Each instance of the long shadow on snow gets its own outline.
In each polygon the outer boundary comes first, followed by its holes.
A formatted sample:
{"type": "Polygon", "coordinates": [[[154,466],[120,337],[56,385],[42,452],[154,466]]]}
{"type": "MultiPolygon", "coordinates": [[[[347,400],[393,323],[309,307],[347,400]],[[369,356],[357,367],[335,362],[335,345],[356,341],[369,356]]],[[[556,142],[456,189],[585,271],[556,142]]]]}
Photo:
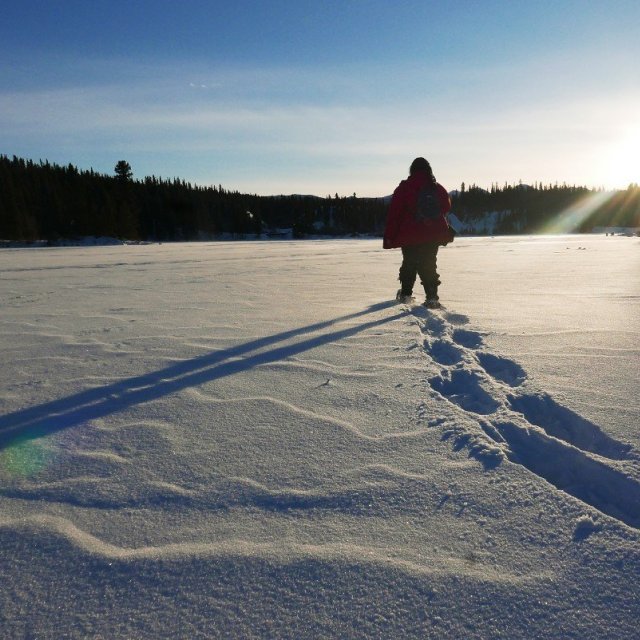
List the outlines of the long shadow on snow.
{"type": "Polygon", "coordinates": [[[337,324],[380,311],[393,306],[396,302],[383,302],[372,305],[361,311],[250,341],[240,345],[180,362],[154,372],[131,378],[107,385],[90,389],[56,400],[18,411],[0,417],[0,450],[16,442],[34,439],[162,397],[189,387],[196,386],[227,376],[233,375],[261,365],[278,361],[326,344],[343,339],[408,315],[407,310],[385,318],[367,321],[357,325],[308,338],[299,342],[282,346],[273,346],[287,340],[332,327],[337,324]],[[255,351],[260,352],[237,360],[232,360],[255,351]]]}

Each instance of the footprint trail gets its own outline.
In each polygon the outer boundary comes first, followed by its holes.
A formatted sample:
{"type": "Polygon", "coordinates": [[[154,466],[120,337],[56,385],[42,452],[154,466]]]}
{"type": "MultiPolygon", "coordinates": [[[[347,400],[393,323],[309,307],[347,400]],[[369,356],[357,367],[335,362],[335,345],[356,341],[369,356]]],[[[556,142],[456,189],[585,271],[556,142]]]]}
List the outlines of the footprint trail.
{"type": "Polygon", "coordinates": [[[451,403],[464,413],[465,419],[456,427],[447,426],[442,437],[452,440],[455,449],[465,448],[488,468],[496,466],[506,459],[520,465],[560,490],[605,514],[631,527],[640,528],[640,483],[624,472],[624,465],[637,464],[640,456],[629,444],[617,440],[605,433],[599,426],[561,405],[546,393],[533,389],[523,368],[516,362],[487,350],[481,333],[468,328],[468,317],[443,310],[430,311],[416,307],[412,311],[423,333],[425,353],[439,366],[439,373],[427,380],[434,396],[451,403]]]}

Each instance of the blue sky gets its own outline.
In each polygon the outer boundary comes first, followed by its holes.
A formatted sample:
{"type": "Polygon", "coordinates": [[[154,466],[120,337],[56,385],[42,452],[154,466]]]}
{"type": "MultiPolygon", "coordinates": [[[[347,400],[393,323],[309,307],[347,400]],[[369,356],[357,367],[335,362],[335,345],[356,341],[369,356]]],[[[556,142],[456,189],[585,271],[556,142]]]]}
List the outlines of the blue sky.
{"type": "Polygon", "coordinates": [[[466,1],[452,2],[355,0],[338,2],[276,1],[205,2],[201,1],[20,1],[4,6],[0,29],[0,153],[53,161],[111,174],[118,159],[128,159],[137,178],[152,174],[260,194],[301,193],[376,196],[390,194],[416,155],[428,157],[440,182],[451,190],[464,183],[562,182],[619,188],[640,180],[640,3],[633,1],[466,1]]]}

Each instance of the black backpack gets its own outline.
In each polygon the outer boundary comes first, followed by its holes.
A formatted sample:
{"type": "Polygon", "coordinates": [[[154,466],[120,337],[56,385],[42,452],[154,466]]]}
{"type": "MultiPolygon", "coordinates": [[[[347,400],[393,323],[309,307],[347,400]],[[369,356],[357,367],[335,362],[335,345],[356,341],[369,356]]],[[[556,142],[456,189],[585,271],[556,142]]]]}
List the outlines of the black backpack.
{"type": "Polygon", "coordinates": [[[438,197],[437,190],[435,185],[427,184],[419,192],[417,202],[416,211],[414,216],[416,220],[421,222],[435,219],[441,215],[441,205],[438,197]]]}

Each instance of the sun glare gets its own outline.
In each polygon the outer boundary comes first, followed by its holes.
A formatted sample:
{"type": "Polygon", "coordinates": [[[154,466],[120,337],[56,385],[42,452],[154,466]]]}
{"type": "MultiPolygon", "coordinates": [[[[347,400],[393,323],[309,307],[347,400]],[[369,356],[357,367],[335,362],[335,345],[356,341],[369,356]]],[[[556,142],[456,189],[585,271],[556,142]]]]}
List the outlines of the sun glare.
{"type": "Polygon", "coordinates": [[[613,192],[609,191],[594,192],[559,213],[542,227],[539,231],[545,233],[561,234],[574,232],[580,228],[583,222],[587,219],[610,199],[613,197],[613,192]]]}
{"type": "Polygon", "coordinates": [[[640,183],[640,163],[638,160],[638,155],[640,148],[640,125],[636,125],[635,127],[631,128],[625,136],[612,146],[605,155],[605,162],[603,168],[604,183],[607,188],[626,189],[630,183],[640,183]]]}

